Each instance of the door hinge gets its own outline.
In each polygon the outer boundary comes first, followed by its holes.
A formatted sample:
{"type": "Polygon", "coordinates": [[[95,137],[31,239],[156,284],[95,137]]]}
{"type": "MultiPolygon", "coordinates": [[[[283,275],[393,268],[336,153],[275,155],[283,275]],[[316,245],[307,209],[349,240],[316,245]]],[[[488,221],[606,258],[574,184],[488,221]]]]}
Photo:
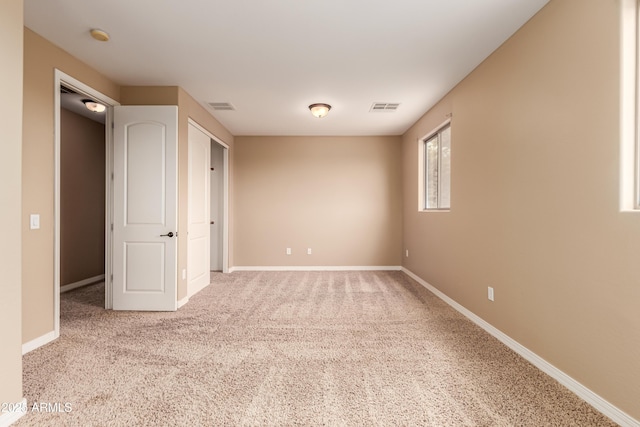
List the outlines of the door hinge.
{"type": "Polygon", "coordinates": [[[114,122],[111,122],[111,127],[113,131],[114,128],[114,122]]]}
{"type": "Polygon", "coordinates": [[[111,223],[110,226],[111,231],[115,230],[114,229],[114,225],[115,224],[111,223]]]}
{"type": "Polygon", "coordinates": [[[112,171],[111,175],[111,179],[113,182],[114,178],[114,174],[112,171]]]}
{"type": "Polygon", "coordinates": [[[113,273],[112,275],[111,273],[110,278],[111,283],[113,283],[113,273]]]}

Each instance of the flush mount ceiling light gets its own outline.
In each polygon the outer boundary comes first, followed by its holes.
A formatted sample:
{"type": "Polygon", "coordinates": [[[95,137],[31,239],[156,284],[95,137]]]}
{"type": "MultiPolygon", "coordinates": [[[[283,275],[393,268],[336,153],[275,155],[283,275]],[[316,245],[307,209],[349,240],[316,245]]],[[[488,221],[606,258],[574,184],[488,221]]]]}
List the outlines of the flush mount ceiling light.
{"type": "Polygon", "coordinates": [[[100,113],[105,111],[106,110],[106,106],[102,104],[96,102],[89,99],[84,99],[82,101],[88,110],[89,110],[96,113],[100,113]]]}
{"type": "Polygon", "coordinates": [[[331,108],[332,107],[328,104],[324,103],[317,103],[309,105],[310,112],[311,110],[312,115],[318,118],[322,118],[326,116],[331,108]]]}
{"type": "Polygon", "coordinates": [[[91,29],[90,32],[91,36],[96,40],[103,42],[109,41],[110,37],[108,33],[102,30],[98,29],[91,29]]]}

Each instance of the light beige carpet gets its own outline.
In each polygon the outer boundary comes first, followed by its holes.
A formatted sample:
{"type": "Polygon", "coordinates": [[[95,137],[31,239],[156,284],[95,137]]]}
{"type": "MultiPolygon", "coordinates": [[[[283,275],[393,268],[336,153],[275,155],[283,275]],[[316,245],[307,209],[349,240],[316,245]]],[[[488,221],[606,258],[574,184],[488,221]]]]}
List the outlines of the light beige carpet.
{"type": "Polygon", "coordinates": [[[60,339],[24,356],[24,391],[30,409],[35,402],[69,404],[71,412],[46,413],[31,410],[18,422],[19,426],[180,426],[264,425],[281,426],[606,426],[615,424],[469,321],[401,272],[236,272],[228,275],[212,274],[213,282],[176,313],[115,312],[102,310],[103,288],[94,286],[62,294],[60,339]]]}

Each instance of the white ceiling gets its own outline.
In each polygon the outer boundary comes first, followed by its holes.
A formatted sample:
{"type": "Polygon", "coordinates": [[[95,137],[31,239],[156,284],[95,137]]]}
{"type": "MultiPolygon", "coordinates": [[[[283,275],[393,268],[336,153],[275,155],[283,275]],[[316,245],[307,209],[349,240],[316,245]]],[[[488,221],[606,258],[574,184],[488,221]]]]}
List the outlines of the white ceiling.
{"type": "Polygon", "coordinates": [[[54,0],[25,0],[25,25],[122,85],[179,85],[205,106],[233,135],[400,135],[550,0],[159,0],[54,0]],[[306,108],[316,102],[327,102],[334,107],[326,118],[316,119],[306,108]],[[373,102],[401,103],[396,112],[369,112],[373,102]],[[88,33],[93,27],[108,31],[112,39],[106,43],[95,41],[88,33]],[[230,102],[237,111],[211,111],[207,102],[230,102]]]}

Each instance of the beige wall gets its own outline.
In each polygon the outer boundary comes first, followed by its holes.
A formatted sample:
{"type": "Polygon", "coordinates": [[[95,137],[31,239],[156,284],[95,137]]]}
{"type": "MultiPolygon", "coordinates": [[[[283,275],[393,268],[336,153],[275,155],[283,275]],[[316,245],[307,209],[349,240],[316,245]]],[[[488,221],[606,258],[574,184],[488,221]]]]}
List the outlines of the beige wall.
{"type": "Polygon", "coordinates": [[[234,253],[236,266],[398,266],[401,261],[402,188],[400,179],[401,155],[401,141],[399,137],[236,137],[234,173],[235,185],[235,244],[234,253]],[[292,247],[292,256],[284,254],[287,247],[292,247]],[[312,255],[306,255],[306,248],[312,248],[312,255]]]}
{"type": "Polygon", "coordinates": [[[23,218],[28,218],[30,214],[40,214],[41,226],[40,230],[30,230],[28,221],[22,221],[22,254],[23,342],[28,342],[52,331],[54,326],[54,150],[54,68],[58,69],[110,97],[119,100],[119,86],[88,66],[25,27],[24,32],[24,101],[22,178],[23,182],[22,197],[22,210],[23,218]]]}
{"type": "MultiPolygon", "coordinates": [[[[22,114],[23,50],[23,0],[0,2],[0,91],[2,98],[0,105],[0,128],[2,132],[2,141],[0,145],[0,158],[2,162],[0,169],[0,222],[5,225],[0,242],[0,257],[2,276],[0,289],[0,402],[13,403],[19,402],[22,398],[21,315],[21,243],[20,224],[22,219],[21,206],[21,179],[22,114]]],[[[0,419],[5,415],[0,413],[0,419]]]]}
{"type": "Polygon", "coordinates": [[[122,86],[120,93],[120,101],[122,105],[178,105],[178,98],[179,88],[176,86],[122,86]]]}
{"type": "Polygon", "coordinates": [[[61,109],[61,132],[60,136],[61,150],[61,163],[60,174],[61,184],[60,201],[61,217],[60,244],[61,248],[60,273],[60,284],[65,285],[102,275],[105,271],[105,132],[105,125],[65,109],[61,109]]]}
{"type": "Polygon", "coordinates": [[[640,285],[640,213],[619,213],[619,199],[619,3],[615,1],[587,0],[554,0],[408,131],[403,139],[404,244],[411,252],[404,265],[452,298],[632,416],[640,420],[640,285]],[[450,213],[419,213],[417,209],[417,140],[444,120],[446,113],[452,113],[452,208],[450,213]],[[495,303],[487,300],[487,285],[495,288],[495,303]]]}

